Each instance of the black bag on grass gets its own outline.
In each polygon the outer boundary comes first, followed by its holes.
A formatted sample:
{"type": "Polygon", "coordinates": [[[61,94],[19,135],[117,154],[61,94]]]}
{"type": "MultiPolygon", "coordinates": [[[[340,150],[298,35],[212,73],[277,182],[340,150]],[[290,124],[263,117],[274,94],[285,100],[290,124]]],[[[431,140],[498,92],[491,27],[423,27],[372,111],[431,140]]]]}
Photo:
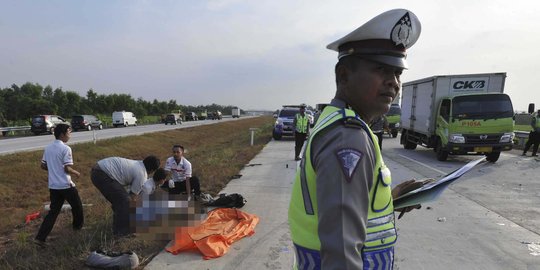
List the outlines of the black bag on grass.
{"type": "Polygon", "coordinates": [[[219,198],[213,201],[206,204],[206,206],[224,207],[227,208],[240,208],[244,206],[247,201],[245,200],[243,196],[237,193],[232,193],[234,194],[219,194],[219,198]]]}

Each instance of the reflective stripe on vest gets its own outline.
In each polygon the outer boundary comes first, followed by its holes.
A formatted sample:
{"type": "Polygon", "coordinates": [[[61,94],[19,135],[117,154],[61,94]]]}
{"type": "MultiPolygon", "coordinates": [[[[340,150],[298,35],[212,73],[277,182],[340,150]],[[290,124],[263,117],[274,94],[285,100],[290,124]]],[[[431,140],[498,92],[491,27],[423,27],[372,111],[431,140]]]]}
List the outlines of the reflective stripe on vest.
{"type": "MultiPolygon", "coordinates": [[[[397,238],[394,222],[394,217],[391,193],[391,177],[389,169],[384,165],[377,139],[364,122],[351,110],[327,106],[321,114],[313,130],[306,146],[306,158],[302,159],[301,165],[297,171],[292,193],[289,211],[289,221],[292,239],[296,246],[309,250],[320,251],[320,241],[318,235],[318,222],[316,190],[316,174],[311,163],[311,142],[318,132],[338,121],[352,119],[362,124],[362,128],[369,134],[373,144],[376,158],[376,163],[373,173],[373,183],[369,193],[370,197],[370,206],[368,210],[368,219],[366,240],[361,251],[362,254],[378,251],[387,253],[384,257],[393,258],[393,250],[389,251],[394,244],[397,238]]],[[[297,253],[304,252],[297,249],[297,253]]],[[[298,269],[310,269],[308,267],[298,269]]]]}
{"type": "Polygon", "coordinates": [[[307,133],[307,131],[308,119],[306,114],[305,113],[302,117],[300,113],[297,113],[296,116],[296,131],[299,133],[307,133]]]}

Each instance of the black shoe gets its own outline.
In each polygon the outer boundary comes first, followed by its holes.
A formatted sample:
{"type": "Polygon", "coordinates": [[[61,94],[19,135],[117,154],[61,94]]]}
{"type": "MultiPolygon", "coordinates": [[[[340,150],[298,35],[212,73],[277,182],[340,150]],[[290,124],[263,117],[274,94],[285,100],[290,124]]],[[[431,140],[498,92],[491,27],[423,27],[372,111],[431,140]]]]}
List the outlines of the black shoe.
{"type": "Polygon", "coordinates": [[[522,153],[522,156],[526,156],[526,153],[522,153]]]}
{"type": "Polygon", "coordinates": [[[298,157],[295,157],[295,161],[298,161],[302,159],[298,157]]]}
{"type": "Polygon", "coordinates": [[[42,248],[44,248],[48,247],[48,243],[44,242],[46,241],[37,240],[39,239],[35,239],[34,238],[33,243],[42,248]]]}

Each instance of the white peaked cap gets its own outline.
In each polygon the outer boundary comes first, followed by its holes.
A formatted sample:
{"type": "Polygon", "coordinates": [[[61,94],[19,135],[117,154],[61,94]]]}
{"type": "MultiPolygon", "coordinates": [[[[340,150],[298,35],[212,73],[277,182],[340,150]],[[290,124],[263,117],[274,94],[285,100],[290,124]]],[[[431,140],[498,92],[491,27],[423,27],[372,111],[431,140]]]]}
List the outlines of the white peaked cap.
{"type": "Polygon", "coordinates": [[[327,45],[327,48],[339,52],[338,59],[351,55],[357,55],[367,59],[389,65],[403,68],[407,68],[406,57],[406,49],[410,48],[418,40],[421,30],[421,24],[415,14],[408,10],[404,9],[394,9],[385,12],[375,17],[345,36],[327,45]]]}

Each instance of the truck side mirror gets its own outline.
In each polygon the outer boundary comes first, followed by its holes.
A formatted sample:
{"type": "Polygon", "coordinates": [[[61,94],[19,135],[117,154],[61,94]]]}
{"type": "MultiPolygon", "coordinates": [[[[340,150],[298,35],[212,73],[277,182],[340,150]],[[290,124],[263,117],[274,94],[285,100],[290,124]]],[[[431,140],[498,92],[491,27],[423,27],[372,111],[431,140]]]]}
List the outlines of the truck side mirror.
{"type": "Polygon", "coordinates": [[[533,103],[529,103],[528,109],[528,113],[530,114],[534,113],[535,109],[535,104],[533,103]]]}

